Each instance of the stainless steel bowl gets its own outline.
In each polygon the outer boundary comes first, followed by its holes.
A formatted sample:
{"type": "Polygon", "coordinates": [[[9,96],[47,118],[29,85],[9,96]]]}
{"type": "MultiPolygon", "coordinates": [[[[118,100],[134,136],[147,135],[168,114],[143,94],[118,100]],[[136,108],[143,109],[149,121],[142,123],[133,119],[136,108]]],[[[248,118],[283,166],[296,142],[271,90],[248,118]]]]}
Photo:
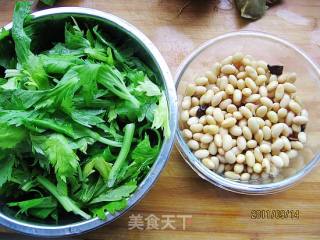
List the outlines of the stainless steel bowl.
{"type": "MultiPolygon", "coordinates": [[[[15,218],[14,213],[9,211],[5,206],[1,206],[0,213],[0,224],[12,230],[29,235],[45,237],[54,237],[75,235],[92,230],[112,222],[121,216],[141,200],[154,184],[164,167],[169,157],[173,145],[174,137],[177,125],[177,98],[175,88],[169,68],[160,53],[150,40],[141,32],[136,28],[122,19],[113,15],[99,11],[91,9],[75,7],[63,7],[50,9],[33,13],[34,18],[31,24],[35,27],[37,31],[45,41],[51,41],[58,37],[61,30],[63,35],[63,23],[71,16],[75,17],[79,21],[88,24],[99,24],[99,27],[108,29],[108,33],[113,36],[114,35],[118,38],[131,39],[137,48],[140,56],[155,72],[159,80],[163,85],[169,105],[171,137],[164,142],[160,153],[149,173],[140,184],[137,190],[128,201],[128,205],[126,209],[113,215],[108,214],[106,222],[96,218],[88,220],[66,219],[62,223],[58,225],[30,220],[24,221],[15,218]]],[[[4,27],[9,30],[12,26],[12,22],[4,27]]],[[[41,49],[42,46],[35,46],[41,49]]]]}

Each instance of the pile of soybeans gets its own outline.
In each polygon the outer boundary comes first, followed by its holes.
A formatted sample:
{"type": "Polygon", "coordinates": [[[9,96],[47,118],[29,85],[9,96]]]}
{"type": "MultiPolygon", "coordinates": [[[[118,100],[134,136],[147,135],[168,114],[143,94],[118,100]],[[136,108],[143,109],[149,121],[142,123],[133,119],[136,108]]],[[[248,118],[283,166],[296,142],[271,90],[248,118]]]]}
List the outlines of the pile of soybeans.
{"type": "Polygon", "coordinates": [[[291,159],[297,157],[299,151],[303,149],[307,139],[305,128],[308,121],[308,112],[303,106],[296,94],[297,89],[295,85],[296,73],[283,73],[283,66],[270,66],[264,61],[256,61],[251,55],[244,55],[238,52],[213,65],[212,69],[188,85],[181,103],[180,124],[183,136],[196,157],[209,169],[230,179],[244,181],[262,179],[277,176],[282,168],[288,167],[291,159]]]}

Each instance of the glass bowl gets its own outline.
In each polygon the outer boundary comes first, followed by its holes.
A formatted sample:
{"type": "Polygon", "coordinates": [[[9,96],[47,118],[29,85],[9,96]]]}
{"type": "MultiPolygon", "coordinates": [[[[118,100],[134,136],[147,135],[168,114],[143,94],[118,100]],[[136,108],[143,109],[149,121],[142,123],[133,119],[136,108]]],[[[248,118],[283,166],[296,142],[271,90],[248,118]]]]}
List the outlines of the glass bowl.
{"type": "Polygon", "coordinates": [[[260,32],[248,31],[239,31],[225,34],[210,40],[199,47],[190,54],[179,67],[175,79],[178,98],[179,113],[181,110],[181,102],[185,92],[186,86],[211,68],[216,61],[220,61],[226,57],[233,54],[238,51],[247,54],[251,55],[257,60],[263,60],[267,62],[271,65],[284,65],[284,72],[296,72],[298,78],[295,84],[297,87],[297,94],[301,99],[305,107],[309,113],[309,122],[306,129],[308,140],[304,148],[297,157],[291,160],[289,167],[282,169],[277,177],[263,180],[251,180],[244,182],[229,179],[210,170],[201,163],[194,155],[189,148],[181,133],[181,123],[176,135],[178,149],[185,160],[196,173],[202,178],[217,186],[230,191],[238,193],[254,195],[260,195],[274,193],[287,189],[299,181],[311,171],[319,163],[320,159],[319,151],[320,147],[319,134],[320,136],[320,88],[319,84],[320,80],[320,71],[317,65],[302,51],[292,44],[284,40],[274,36],[260,32]]]}

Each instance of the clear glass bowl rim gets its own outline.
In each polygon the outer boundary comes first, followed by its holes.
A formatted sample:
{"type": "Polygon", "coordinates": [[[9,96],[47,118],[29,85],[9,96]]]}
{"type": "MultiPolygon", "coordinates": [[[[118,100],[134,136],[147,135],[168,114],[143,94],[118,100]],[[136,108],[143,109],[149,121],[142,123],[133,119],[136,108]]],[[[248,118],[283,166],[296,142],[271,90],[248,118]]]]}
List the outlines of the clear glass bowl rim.
{"type": "MultiPolygon", "coordinates": [[[[320,161],[320,154],[318,153],[301,169],[295,174],[278,182],[262,184],[251,184],[238,181],[234,181],[226,178],[208,169],[194,156],[185,142],[180,130],[178,126],[176,137],[176,146],[186,162],[199,176],[214,185],[226,190],[237,193],[251,195],[262,195],[280,192],[291,187],[314,169],[320,161]]],[[[175,76],[175,85],[177,91],[182,76],[192,61],[205,50],[219,41],[229,38],[242,36],[249,37],[262,38],[279,43],[293,50],[305,60],[309,63],[311,68],[315,71],[320,79],[320,70],[316,63],[303,51],[293,44],[285,40],[268,33],[246,30],[240,30],[242,31],[230,32],[211,39],[202,44],[198,47],[188,56],[184,60],[179,66],[175,76]]]]}

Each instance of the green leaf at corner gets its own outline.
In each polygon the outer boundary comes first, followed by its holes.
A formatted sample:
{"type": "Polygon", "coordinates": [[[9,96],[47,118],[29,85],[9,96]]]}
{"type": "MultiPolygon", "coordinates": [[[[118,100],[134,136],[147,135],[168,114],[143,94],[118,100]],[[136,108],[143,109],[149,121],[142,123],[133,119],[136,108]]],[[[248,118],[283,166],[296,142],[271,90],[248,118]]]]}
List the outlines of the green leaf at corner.
{"type": "Polygon", "coordinates": [[[145,92],[147,96],[159,96],[161,95],[161,91],[160,91],[159,87],[146,77],[144,81],[139,83],[139,84],[136,88],[137,91],[141,92],[145,92]]]}
{"type": "Polygon", "coordinates": [[[67,139],[63,135],[59,134],[53,134],[48,136],[32,136],[32,141],[34,146],[37,146],[39,152],[43,152],[48,159],[52,166],[53,166],[58,177],[65,180],[65,178],[71,176],[75,174],[77,170],[79,165],[78,161],[79,159],[70,146],[67,139]]]}
{"type": "Polygon", "coordinates": [[[49,6],[53,6],[55,4],[56,0],[41,0],[41,2],[49,6]]]}
{"type": "Polygon", "coordinates": [[[32,199],[18,202],[11,202],[6,204],[10,207],[19,207],[22,214],[23,213],[24,213],[31,209],[39,209],[37,210],[43,209],[47,209],[47,208],[51,209],[57,207],[57,203],[55,199],[53,197],[49,196],[50,197],[45,197],[32,199]]]}
{"type": "Polygon", "coordinates": [[[150,136],[146,135],[143,141],[140,142],[137,146],[132,152],[132,159],[137,163],[140,165],[144,162],[152,163],[153,160],[155,160],[159,152],[159,145],[155,146],[156,147],[151,147],[149,137],[150,136]]]}
{"type": "Polygon", "coordinates": [[[154,114],[154,118],[152,126],[152,128],[159,129],[159,128],[163,129],[165,138],[167,139],[170,137],[171,131],[170,133],[169,116],[169,112],[166,97],[164,93],[163,92],[161,98],[160,96],[159,104],[155,110],[154,114]]]}
{"type": "Polygon", "coordinates": [[[96,198],[91,201],[91,204],[96,203],[103,202],[107,202],[118,201],[124,198],[129,197],[132,192],[134,192],[137,187],[136,183],[134,182],[128,182],[128,183],[117,188],[110,190],[105,193],[101,194],[100,196],[96,198]]]}
{"type": "Polygon", "coordinates": [[[0,187],[11,178],[12,171],[14,163],[14,157],[11,155],[8,156],[4,155],[2,156],[0,156],[0,187]]]}
{"type": "Polygon", "coordinates": [[[106,213],[114,214],[118,211],[120,211],[127,207],[127,199],[121,199],[123,200],[107,203],[109,204],[104,205],[100,207],[94,208],[91,210],[95,216],[99,217],[99,219],[104,220],[106,220],[106,213]]]}
{"type": "Polygon", "coordinates": [[[13,148],[14,147],[19,143],[26,137],[26,133],[25,129],[20,127],[10,126],[4,123],[0,123],[0,148],[5,149],[13,148]]]}
{"type": "Polygon", "coordinates": [[[6,28],[1,28],[0,31],[0,40],[4,39],[5,38],[10,35],[10,31],[5,29],[6,28]]]}
{"type": "Polygon", "coordinates": [[[22,1],[16,3],[13,16],[13,20],[12,35],[15,45],[15,49],[18,61],[23,67],[30,75],[29,81],[25,83],[26,85],[34,87],[41,89],[47,89],[49,84],[47,75],[44,69],[41,61],[39,57],[34,55],[31,51],[31,39],[27,35],[24,29],[25,20],[29,18],[31,13],[31,7],[32,3],[27,1],[22,1]]]}

